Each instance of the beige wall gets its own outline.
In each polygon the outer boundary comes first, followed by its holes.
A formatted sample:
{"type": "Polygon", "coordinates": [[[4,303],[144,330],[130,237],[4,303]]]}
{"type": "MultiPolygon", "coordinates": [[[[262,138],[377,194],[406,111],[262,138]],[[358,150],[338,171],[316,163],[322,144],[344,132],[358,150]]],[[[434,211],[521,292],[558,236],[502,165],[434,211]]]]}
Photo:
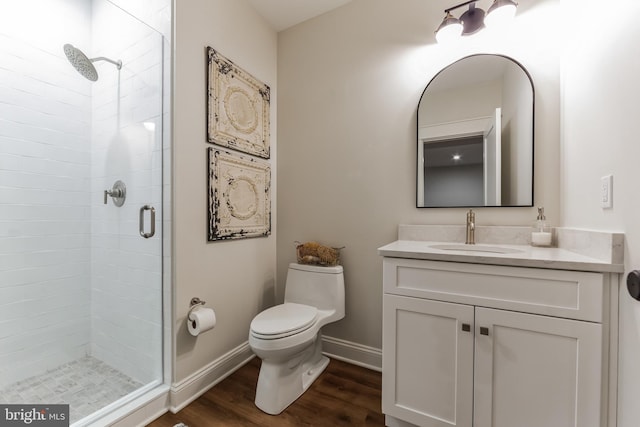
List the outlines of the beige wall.
{"type": "MultiPolygon", "coordinates": [[[[638,105],[640,58],[636,53],[640,42],[640,30],[634,20],[640,13],[640,3],[636,0],[615,0],[603,10],[600,2],[589,0],[563,0],[567,13],[573,13],[575,22],[589,22],[598,27],[597,35],[581,24],[571,29],[563,57],[563,130],[562,191],[563,209],[562,221],[564,225],[589,229],[619,231],[625,232],[625,271],[640,269],[640,181],[638,177],[640,153],[638,138],[638,121],[640,110],[638,105]],[[602,210],[599,203],[600,177],[614,174],[613,209],[602,210]]],[[[620,301],[619,427],[636,427],[640,418],[640,406],[636,403],[640,389],[640,303],[631,298],[626,289],[626,275],[622,277],[620,301]]]]}
{"type": "Polygon", "coordinates": [[[174,118],[173,151],[174,287],[176,352],[173,381],[179,381],[247,341],[250,321],[263,307],[273,304],[275,277],[276,185],[276,135],[277,69],[276,64],[277,36],[244,0],[175,0],[175,41],[173,110],[174,118]],[[272,233],[271,237],[207,243],[207,174],[206,151],[211,145],[206,142],[206,46],[211,46],[271,87],[272,233]],[[218,321],[216,328],[195,338],[188,334],[185,321],[190,299],[197,295],[215,309],[218,321]]]}
{"type": "MultiPolygon", "coordinates": [[[[535,204],[545,206],[549,222],[558,225],[560,213],[559,189],[559,55],[557,43],[556,14],[560,0],[534,0],[521,3],[516,25],[505,38],[487,31],[452,47],[436,46],[433,32],[443,18],[443,9],[452,5],[450,0],[355,0],[345,6],[280,33],[278,43],[279,132],[278,165],[279,188],[278,207],[278,300],[282,298],[287,264],[295,259],[294,242],[315,239],[330,245],[343,246],[346,287],[346,318],[325,328],[326,335],[376,348],[381,348],[381,260],[375,248],[395,240],[397,224],[459,224],[465,221],[465,209],[415,209],[415,169],[416,107],[423,90],[436,72],[453,61],[472,53],[501,53],[512,57],[524,65],[532,75],[536,93],[536,132],[535,204]]],[[[529,225],[535,218],[535,208],[478,208],[476,218],[479,225],[529,225]]],[[[477,3],[485,9],[492,3],[487,0],[477,3]]]]}

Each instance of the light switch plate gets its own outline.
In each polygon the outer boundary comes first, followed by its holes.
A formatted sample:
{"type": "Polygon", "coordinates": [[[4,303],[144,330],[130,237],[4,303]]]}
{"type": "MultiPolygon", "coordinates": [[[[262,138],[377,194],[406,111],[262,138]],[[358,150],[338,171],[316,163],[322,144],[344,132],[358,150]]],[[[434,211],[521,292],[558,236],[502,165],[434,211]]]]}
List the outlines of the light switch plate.
{"type": "Polygon", "coordinates": [[[601,189],[600,193],[601,197],[601,207],[604,209],[608,209],[612,208],[612,201],[613,179],[613,175],[608,175],[601,178],[601,189]]]}

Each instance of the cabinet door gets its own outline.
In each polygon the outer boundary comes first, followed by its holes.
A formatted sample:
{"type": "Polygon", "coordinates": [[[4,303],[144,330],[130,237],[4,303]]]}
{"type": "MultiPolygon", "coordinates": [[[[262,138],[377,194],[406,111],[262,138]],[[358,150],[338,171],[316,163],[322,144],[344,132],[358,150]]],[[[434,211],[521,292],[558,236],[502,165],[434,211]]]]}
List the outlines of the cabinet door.
{"type": "Polygon", "coordinates": [[[383,295],[383,369],[382,408],[384,413],[419,426],[430,427],[472,427],[473,351],[474,308],[470,306],[390,295],[383,295]]]}
{"type": "Polygon", "coordinates": [[[474,380],[474,427],[539,427],[543,426],[564,427],[599,427],[601,402],[601,349],[602,331],[601,324],[483,308],[476,308],[476,338],[474,380]]]}

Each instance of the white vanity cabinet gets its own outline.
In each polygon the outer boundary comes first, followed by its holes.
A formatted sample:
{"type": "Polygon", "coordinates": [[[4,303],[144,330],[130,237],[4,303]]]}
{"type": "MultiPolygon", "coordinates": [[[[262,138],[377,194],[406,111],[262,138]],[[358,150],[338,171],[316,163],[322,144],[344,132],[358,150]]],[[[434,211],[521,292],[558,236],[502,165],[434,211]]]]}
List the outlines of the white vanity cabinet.
{"type": "Polygon", "coordinates": [[[611,401],[610,366],[610,274],[602,273],[474,264],[385,257],[383,263],[383,384],[382,407],[388,426],[472,427],[605,427],[609,425],[611,401]]]}

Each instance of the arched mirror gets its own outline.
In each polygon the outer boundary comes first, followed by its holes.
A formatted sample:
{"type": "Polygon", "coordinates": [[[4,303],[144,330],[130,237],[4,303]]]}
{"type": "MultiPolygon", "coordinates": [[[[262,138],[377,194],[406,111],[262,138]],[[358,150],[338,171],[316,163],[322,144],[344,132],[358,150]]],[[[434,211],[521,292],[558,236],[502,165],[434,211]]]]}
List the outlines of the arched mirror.
{"type": "Polygon", "coordinates": [[[533,81],[522,65],[507,56],[479,54],[463,58],[440,71],[429,83],[423,93],[418,106],[417,117],[417,207],[533,206],[534,101],[533,81]]]}

